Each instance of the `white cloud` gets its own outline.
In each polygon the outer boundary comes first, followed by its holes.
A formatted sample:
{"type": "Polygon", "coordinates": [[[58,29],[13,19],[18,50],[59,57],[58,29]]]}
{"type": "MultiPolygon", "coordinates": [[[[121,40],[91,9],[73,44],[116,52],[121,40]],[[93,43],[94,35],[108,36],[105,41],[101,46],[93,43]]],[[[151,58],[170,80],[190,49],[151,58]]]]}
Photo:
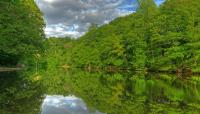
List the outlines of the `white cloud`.
{"type": "Polygon", "coordinates": [[[45,32],[48,36],[46,37],[50,36],[59,37],[63,37],[68,36],[76,38],[79,37],[85,33],[81,32],[83,33],[79,32],[78,33],[79,25],[66,26],[61,23],[59,24],[55,24],[49,25],[49,26],[45,28],[45,32]]]}
{"type": "MultiPolygon", "coordinates": [[[[47,25],[45,31],[47,37],[53,36],[60,37],[69,36],[74,37],[78,37],[82,35],[87,31],[90,24],[88,23],[94,23],[100,25],[107,23],[114,19],[114,18],[132,13],[134,11],[127,10],[122,8],[121,6],[123,6],[126,1],[127,0],[36,0],[36,2],[40,8],[44,15],[45,20],[47,25]]],[[[131,6],[131,4],[128,5],[131,6]]]]}
{"type": "Polygon", "coordinates": [[[42,107],[41,114],[105,114],[98,111],[92,111],[94,112],[89,111],[86,105],[83,101],[83,100],[74,96],[69,96],[55,95],[51,96],[47,95],[42,104],[42,107]]]}
{"type": "Polygon", "coordinates": [[[54,2],[56,0],[45,0],[43,1],[50,2],[54,2]]]}

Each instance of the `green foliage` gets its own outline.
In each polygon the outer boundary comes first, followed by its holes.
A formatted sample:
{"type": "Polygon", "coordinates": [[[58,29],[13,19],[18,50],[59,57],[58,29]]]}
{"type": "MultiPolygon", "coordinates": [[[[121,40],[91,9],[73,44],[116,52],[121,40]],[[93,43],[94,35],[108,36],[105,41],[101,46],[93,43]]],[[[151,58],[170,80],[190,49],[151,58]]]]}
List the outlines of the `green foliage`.
{"type": "Polygon", "coordinates": [[[187,66],[191,68],[192,69],[198,68],[199,66],[197,61],[200,59],[198,59],[199,54],[197,50],[199,50],[198,43],[199,41],[197,37],[198,31],[199,15],[198,11],[199,7],[197,4],[199,4],[198,0],[189,1],[191,0],[174,0],[172,1],[166,1],[160,8],[160,13],[155,18],[150,29],[152,35],[150,41],[151,46],[150,49],[152,53],[149,60],[148,66],[151,68],[158,69],[162,69],[167,67],[169,68],[165,70],[176,69],[177,67],[184,66],[182,65],[187,66]]]}
{"type": "Polygon", "coordinates": [[[40,109],[42,97],[44,90],[40,84],[36,82],[31,82],[30,80],[23,78],[25,77],[29,77],[30,73],[27,76],[25,73],[13,72],[6,72],[4,73],[0,73],[0,79],[1,83],[0,90],[1,91],[0,98],[0,113],[3,114],[38,114],[40,111],[40,109]]]}
{"type": "Polygon", "coordinates": [[[33,74],[33,72],[29,71],[19,75],[13,74],[8,74],[3,77],[1,73],[0,79],[1,83],[0,90],[1,91],[0,98],[1,113],[10,114],[14,113],[19,114],[26,114],[30,112],[34,114],[38,113],[41,107],[43,95],[64,95],[62,96],[74,95],[82,99],[90,110],[102,112],[110,114],[130,114],[134,113],[141,114],[169,113],[175,114],[180,113],[199,113],[200,92],[200,88],[199,77],[194,76],[191,78],[186,80],[184,79],[180,79],[173,75],[165,74],[156,74],[146,75],[142,74],[122,73],[91,72],[85,72],[80,69],[72,69],[68,71],[58,68],[52,68],[55,70],[49,69],[44,71],[40,70],[39,74],[33,74]]]}
{"type": "Polygon", "coordinates": [[[137,74],[133,74],[135,75],[133,79],[128,78],[131,74],[122,73],[112,74],[101,72],[94,72],[90,73],[75,69],[72,69],[65,77],[69,79],[67,83],[71,85],[67,87],[71,87],[70,91],[77,96],[82,98],[90,109],[96,109],[100,111],[100,112],[104,112],[110,114],[122,114],[120,113],[127,114],[134,113],[143,114],[168,113],[173,114],[180,113],[199,112],[199,103],[200,99],[199,94],[199,87],[200,89],[199,81],[191,79],[187,80],[181,80],[176,77],[177,76],[165,74],[151,74],[150,76],[146,75],[145,77],[149,77],[148,79],[140,76],[137,74]]]}
{"type": "Polygon", "coordinates": [[[136,12],[127,16],[118,18],[110,23],[99,27],[93,24],[90,28],[89,32],[81,38],[74,40],[67,38],[60,39],[50,38],[43,41],[43,23],[40,12],[33,1],[27,0],[0,0],[0,65],[13,65],[26,60],[30,65],[39,64],[40,71],[33,75],[32,72],[22,76],[15,75],[15,77],[0,77],[1,84],[0,105],[1,106],[0,113],[7,114],[18,113],[22,114],[33,113],[37,113],[40,105],[41,97],[44,93],[49,94],[60,94],[67,95],[68,93],[73,94],[83,99],[90,108],[111,114],[130,114],[137,113],[142,114],[153,113],[168,113],[172,114],[183,113],[199,113],[200,105],[200,79],[194,76],[190,79],[180,79],[176,76],[167,74],[153,74],[149,76],[142,74],[123,73],[85,72],[76,69],[69,72],[59,68],[74,67],[86,67],[90,70],[92,68],[102,68],[107,67],[111,70],[118,68],[127,68],[139,70],[144,70],[147,68],[154,71],[161,71],[176,70],[177,68],[184,67],[192,69],[198,73],[200,70],[200,35],[200,6],[199,0],[168,0],[158,8],[152,0],[137,0],[140,6],[136,12]],[[40,54],[44,46],[45,50],[40,54]],[[34,108],[38,110],[29,110],[34,108]],[[34,60],[32,57],[34,53],[34,60]]]}
{"type": "Polygon", "coordinates": [[[41,14],[34,1],[35,0],[1,0],[0,3],[0,55],[0,65],[9,65],[9,64],[13,65],[21,61],[24,61],[24,59],[33,56],[31,55],[37,51],[35,50],[42,50],[43,46],[42,46],[44,35],[43,29],[44,27],[44,23],[41,14]],[[15,59],[15,61],[12,60],[15,59]],[[7,63],[4,62],[7,61],[7,63]],[[3,58],[4,60],[1,59],[3,58]]]}
{"type": "Polygon", "coordinates": [[[69,38],[49,38],[45,40],[45,47],[46,49],[44,53],[44,61],[46,61],[47,65],[47,69],[50,70],[50,69],[53,70],[56,68],[61,67],[65,66],[63,65],[68,65],[68,63],[70,63],[71,54],[71,50],[72,50],[74,44],[72,43],[75,41],[69,38]]]}
{"type": "Polygon", "coordinates": [[[138,0],[139,7],[136,13],[131,14],[127,16],[118,18],[106,25],[97,28],[97,26],[93,25],[88,33],[82,37],[77,40],[72,51],[71,60],[71,64],[76,67],[103,67],[114,66],[118,68],[143,69],[149,69],[153,71],[168,71],[175,70],[183,66],[187,66],[197,72],[199,71],[200,59],[199,30],[200,16],[198,12],[200,8],[198,0],[194,0],[191,2],[188,0],[180,0],[167,1],[159,7],[157,7],[153,0],[138,0]]]}
{"type": "Polygon", "coordinates": [[[127,17],[119,18],[107,25],[105,25],[97,29],[90,31],[84,36],[79,39],[78,40],[75,44],[75,48],[72,51],[72,63],[76,66],[80,67],[84,67],[89,65],[103,67],[110,66],[121,67],[140,68],[144,68],[145,64],[145,59],[146,59],[144,50],[146,46],[146,44],[145,40],[139,32],[139,28],[137,29],[136,30],[135,26],[141,26],[141,25],[135,18],[138,16],[135,14],[133,14],[127,17]]]}

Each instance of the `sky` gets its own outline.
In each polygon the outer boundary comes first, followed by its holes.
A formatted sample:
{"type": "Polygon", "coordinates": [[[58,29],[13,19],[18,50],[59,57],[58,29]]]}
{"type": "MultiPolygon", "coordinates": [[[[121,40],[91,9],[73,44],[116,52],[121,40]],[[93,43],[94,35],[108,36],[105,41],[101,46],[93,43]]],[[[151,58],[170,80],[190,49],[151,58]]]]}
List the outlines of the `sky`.
{"type": "Polygon", "coordinates": [[[89,110],[83,100],[74,96],[65,96],[57,95],[51,96],[47,95],[43,102],[42,107],[41,114],[105,114],[103,113],[102,113],[97,110],[96,110],[92,112],[89,110]]]}
{"type": "MultiPolygon", "coordinates": [[[[101,25],[109,23],[109,22],[118,17],[127,15],[134,12],[137,8],[137,4],[136,0],[35,0],[38,6],[42,12],[44,16],[44,18],[46,25],[45,29],[45,33],[47,37],[63,37],[67,36],[75,38],[77,38],[83,35],[87,31],[91,24],[96,24],[101,25]]],[[[165,0],[155,0],[157,5],[159,5],[165,0]]]]}

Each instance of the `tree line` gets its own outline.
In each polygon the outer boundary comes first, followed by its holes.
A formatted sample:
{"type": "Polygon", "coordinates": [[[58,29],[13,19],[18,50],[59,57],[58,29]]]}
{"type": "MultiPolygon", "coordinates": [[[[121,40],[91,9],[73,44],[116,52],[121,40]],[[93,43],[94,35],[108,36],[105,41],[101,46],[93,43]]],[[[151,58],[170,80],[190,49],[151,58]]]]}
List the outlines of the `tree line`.
{"type": "Polygon", "coordinates": [[[66,64],[74,67],[103,68],[108,67],[125,69],[125,68],[158,71],[170,71],[178,69],[188,68],[196,72],[200,72],[200,41],[200,13],[199,15],[200,7],[200,0],[166,0],[161,6],[157,6],[153,0],[138,0],[138,7],[136,12],[124,17],[120,17],[105,25],[99,27],[95,25],[91,27],[85,35],[75,40],[70,38],[58,39],[44,39],[45,35],[43,29],[45,25],[40,11],[37,7],[33,0],[1,0],[0,5],[0,30],[0,65],[5,65],[23,63],[25,59],[29,63],[35,60],[30,57],[34,58],[34,53],[41,53],[46,57],[44,60],[48,66],[49,62],[59,65],[66,64]]]}
{"type": "Polygon", "coordinates": [[[195,72],[199,72],[200,60],[200,34],[199,36],[200,28],[200,15],[199,13],[200,9],[199,0],[166,0],[162,5],[158,7],[153,0],[138,0],[138,8],[136,12],[129,15],[125,17],[121,17],[116,19],[110,23],[106,25],[96,28],[91,29],[88,33],[79,39],[74,43],[74,47],[71,54],[71,63],[77,67],[94,66],[102,67],[111,66],[122,68],[143,69],[166,71],[186,68],[191,69],[195,72]]]}

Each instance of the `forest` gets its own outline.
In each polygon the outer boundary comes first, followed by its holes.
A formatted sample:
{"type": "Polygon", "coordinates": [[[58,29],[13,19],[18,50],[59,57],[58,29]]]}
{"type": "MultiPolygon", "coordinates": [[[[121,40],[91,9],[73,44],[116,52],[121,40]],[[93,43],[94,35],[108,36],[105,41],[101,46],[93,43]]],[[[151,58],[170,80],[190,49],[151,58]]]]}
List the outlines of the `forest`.
{"type": "Polygon", "coordinates": [[[200,41],[199,30],[200,24],[200,15],[199,13],[200,9],[199,0],[166,0],[162,5],[158,7],[153,0],[138,0],[138,6],[137,11],[124,17],[120,17],[105,25],[101,26],[95,25],[91,26],[88,32],[83,36],[77,39],[67,37],[63,38],[45,38],[43,29],[45,25],[43,20],[41,11],[37,7],[33,0],[1,0],[0,5],[1,7],[0,12],[7,12],[5,13],[0,13],[0,66],[29,66],[34,65],[34,62],[39,58],[43,66],[53,63],[55,64],[52,66],[62,66],[92,69],[127,69],[147,71],[173,71],[185,69],[194,72],[200,72],[200,41]]]}
{"type": "Polygon", "coordinates": [[[92,24],[84,35],[78,38],[67,37],[49,37],[45,35],[45,26],[44,15],[37,5],[34,0],[0,0],[0,97],[0,114],[49,114],[48,111],[56,111],[60,114],[63,110],[67,113],[69,107],[77,105],[84,104],[84,112],[87,108],[86,114],[184,114],[199,114],[200,110],[200,12],[200,0],[167,0],[162,4],[158,6],[154,0],[137,0],[138,4],[137,11],[123,17],[119,17],[107,24],[102,25],[92,24]],[[45,102],[48,96],[58,97],[50,102],[50,108],[45,108],[45,102]],[[67,98],[72,96],[83,100],[81,103],[74,104],[67,98]],[[6,69],[19,67],[20,71],[3,71],[6,69]],[[62,100],[61,104],[53,104],[62,100]]]}
{"type": "Polygon", "coordinates": [[[45,26],[45,24],[43,20],[42,14],[35,3],[34,0],[1,0],[0,3],[0,56],[0,66],[14,66],[18,64],[27,64],[32,62],[33,60],[32,58],[34,54],[39,53],[41,53],[44,49],[45,35],[43,29],[45,26]]]}
{"type": "MultiPolygon", "coordinates": [[[[97,26],[91,26],[89,30],[85,35],[80,38],[76,40],[69,41],[70,46],[66,46],[67,44],[58,43],[57,45],[65,47],[62,54],[60,54],[61,58],[68,58],[68,60],[65,60],[64,64],[74,67],[92,69],[127,69],[158,72],[165,72],[180,71],[186,68],[188,72],[200,72],[200,57],[200,50],[199,52],[200,44],[199,28],[200,26],[200,17],[199,13],[200,9],[199,0],[167,0],[164,4],[159,7],[155,4],[153,0],[144,0],[139,2],[139,6],[136,12],[124,17],[117,18],[110,23],[99,27],[97,26]]],[[[52,40],[52,42],[57,42],[52,40]]]]}

